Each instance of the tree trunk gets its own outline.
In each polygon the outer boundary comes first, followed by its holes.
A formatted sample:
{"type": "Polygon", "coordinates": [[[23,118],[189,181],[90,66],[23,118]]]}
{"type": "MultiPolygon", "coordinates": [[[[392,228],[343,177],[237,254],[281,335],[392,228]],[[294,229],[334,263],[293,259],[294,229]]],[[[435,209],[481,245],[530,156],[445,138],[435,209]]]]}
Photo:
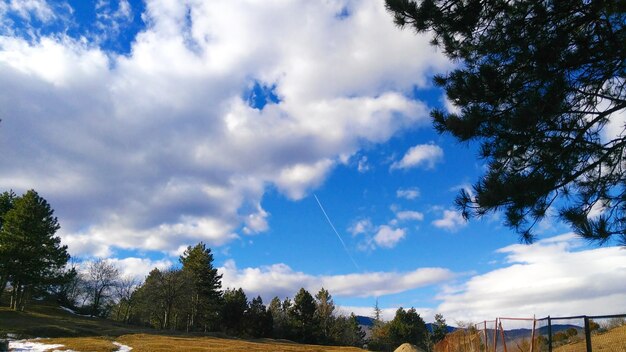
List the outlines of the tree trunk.
{"type": "Polygon", "coordinates": [[[18,307],[19,311],[24,311],[26,304],[27,301],[30,297],[32,289],[33,288],[29,285],[30,286],[23,286],[20,294],[20,298],[18,302],[18,307]]]}
{"type": "Polygon", "coordinates": [[[6,277],[0,277],[0,299],[1,299],[3,295],[6,288],[7,284],[8,281],[6,277]]]}

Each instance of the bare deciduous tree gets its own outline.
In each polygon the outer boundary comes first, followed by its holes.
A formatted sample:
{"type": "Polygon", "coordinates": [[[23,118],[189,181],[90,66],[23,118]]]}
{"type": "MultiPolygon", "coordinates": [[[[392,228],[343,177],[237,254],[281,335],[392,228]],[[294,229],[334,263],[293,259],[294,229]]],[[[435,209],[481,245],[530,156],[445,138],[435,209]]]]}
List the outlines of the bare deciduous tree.
{"type": "Polygon", "coordinates": [[[91,313],[94,317],[100,315],[103,304],[112,296],[113,291],[119,280],[119,269],[109,262],[101,259],[89,263],[88,265],[85,279],[88,289],[88,293],[91,303],[91,313]]]}

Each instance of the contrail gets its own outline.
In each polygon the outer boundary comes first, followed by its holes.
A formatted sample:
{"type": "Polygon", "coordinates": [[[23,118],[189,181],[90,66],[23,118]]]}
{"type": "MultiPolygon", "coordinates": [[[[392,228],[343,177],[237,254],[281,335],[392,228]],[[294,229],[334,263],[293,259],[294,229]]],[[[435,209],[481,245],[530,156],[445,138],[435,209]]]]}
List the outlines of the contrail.
{"type": "Polygon", "coordinates": [[[359,267],[353,258],[350,254],[343,240],[331,221],[320,201],[314,192],[313,194],[319,206],[326,218],[329,224],[337,236],[341,243],[346,253],[358,271],[360,271],[359,267]]]}

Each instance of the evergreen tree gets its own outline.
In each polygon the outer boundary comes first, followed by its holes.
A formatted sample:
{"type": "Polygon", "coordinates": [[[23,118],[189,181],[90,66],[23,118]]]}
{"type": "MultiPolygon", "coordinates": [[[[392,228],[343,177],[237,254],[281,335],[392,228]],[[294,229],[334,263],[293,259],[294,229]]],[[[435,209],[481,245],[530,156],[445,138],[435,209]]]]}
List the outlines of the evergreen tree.
{"type": "Polygon", "coordinates": [[[333,315],[335,308],[334,302],[331,295],[328,290],[321,288],[315,297],[315,302],[316,306],[315,313],[315,320],[318,325],[317,334],[319,337],[319,341],[323,343],[327,343],[331,342],[331,329],[334,322],[334,315],[333,315]]]}
{"type": "Polygon", "coordinates": [[[196,330],[200,328],[205,331],[213,328],[217,318],[221,296],[221,281],[222,275],[218,274],[217,269],[213,267],[213,256],[210,249],[206,247],[204,243],[201,242],[193,247],[189,246],[179,259],[183,267],[183,271],[189,276],[192,282],[191,293],[190,310],[187,323],[187,329],[196,330]]]}
{"type": "Polygon", "coordinates": [[[626,246],[626,169],[623,157],[626,153],[626,131],[621,117],[626,111],[626,13],[623,0],[519,1],[485,0],[450,1],[444,0],[386,0],[387,7],[394,16],[396,24],[434,35],[433,43],[451,59],[460,62],[452,72],[435,77],[435,84],[444,88],[450,101],[459,108],[457,112],[436,109],[432,112],[435,128],[441,133],[450,133],[461,141],[476,141],[481,144],[480,155],[489,164],[486,173],[474,184],[473,192],[462,191],[456,202],[465,217],[482,216],[491,211],[504,210],[507,225],[515,229],[526,242],[534,240],[533,227],[553,210],[582,237],[602,244],[615,236],[626,246]]]}
{"type": "Polygon", "coordinates": [[[243,289],[239,288],[240,289],[227,289],[223,295],[223,303],[221,311],[221,321],[222,329],[228,334],[236,336],[242,336],[245,327],[244,320],[244,316],[248,309],[248,301],[243,289]]]}
{"type": "Polygon", "coordinates": [[[303,288],[301,288],[295,296],[293,306],[291,310],[291,315],[293,319],[295,333],[300,342],[313,343],[315,342],[314,331],[316,323],[315,318],[316,305],[312,296],[308,291],[303,288]]]}
{"type": "MultiPolygon", "coordinates": [[[[8,281],[8,272],[9,258],[10,252],[1,249],[2,244],[0,244],[0,298],[1,298],[6,288],[8,281]]],[[[0,231],[2,231],[4,221],[4,217],[9,210],[13,209],[14,205],[14,201],[17,195],[12,191],[6,192],[5,190],[0,196],[0,231]]]]}
{"type": "Polygon", "coordinates": [[[12,289],[10,307],[16,310],[23,310],[30,295],[37,287],[55,284],[62,280],[63,268],[69,259],[66,246],[61,246],[59,237],[54,236],[56,232],[60,227],[51,207],[48,203],[33,190],[30,190],[20,197],[5,192],[0,199],[0,211],[4,211],[0,231],[0,265],[3,277],[1,284],[6,281],[10,281],[12,289]]]}
{"type": "Polygon", "coordinates": [[[331,330],[331,336],[330,343],[338,345],[349,346],[362,347],[364,343],[365,332],[359,327],[356,315],[352,314],[348,317],[344,316],[340,316],[334,319],[330,328],[331,330]]]}
{"type": "Polygon", "coordinates": [[[425,323],[413,307],[406,311],[402,308],[399,308],[396,312],[394,319],[389,324],[389,340],[392,346],[396,347],[407,342],[415,345],[424,350],[428,350],[428,332],[425,323]]]}
{"type": "Polygon", "coordinates": [[[258,338],[261,337],[272,337],[273,322],[272,313],[266,309],[266,308],[261,297],[258,296],[251,301],[244,317],[246,329],[246,335],[258,338]]]}
{"type": "Polygon", "coordinates": [[[280,339],[286,339],[291,338],[291,328],[289,311],[291,307],[291,301],[287,297],[283,303],[278,297],[274,297],[270,303],[268,307],[268,312],[271,314],[273,323],[273,337],[280,339]]]}
{"type": "Polygon", "coordinates": [[[433,344],[436,344],[445,338],[445,336],[447,333],[447,327],[445,319],[444,320],[443,315],[439,314],[435,314],[435,322],[433,325],[432,329],[431,340],[433,344]]]}

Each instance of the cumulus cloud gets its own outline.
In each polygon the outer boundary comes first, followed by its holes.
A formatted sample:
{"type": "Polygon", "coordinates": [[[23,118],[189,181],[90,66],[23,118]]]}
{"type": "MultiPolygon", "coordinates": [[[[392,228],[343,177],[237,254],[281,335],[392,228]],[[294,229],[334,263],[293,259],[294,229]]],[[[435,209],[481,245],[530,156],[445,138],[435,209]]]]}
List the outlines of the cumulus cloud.
{"type": "Polygon", "coordinates": [[[424,214],[420,212],[414,211],[398,211],[396,214],[396,219],[400,221],[422,221],[424,218],[424,214]]]}
{"type": "Polygon", "coordinates": [[[407,272],[381,272],[359,273],[340,275],[312,275],[296,271],[285,264],[277,264],[255,268],[248,268],[238,269],[234,260],[229,260],[222,267],[218,268],[219,273],[223,275],[222,282],[223,287],[243,288],[249,296],[261,295],[265,302],[275,297],[292,297],[302,287],[313,293],[323,287],[330,291],[333,296],[342,297],[376,297],[403,292],[417,288],[438,284],[451,279],[455,274],[445,268],[421,268],[407,272]]]}
{"type": "MultiPolygon", "coordinates": [[[[151,260],[146,258],[128,257],[126,258],[112,258],[104,259],[104,261],[111,264],[120,271],[120,276],[126,278],[134,279],[138,282],[142,282],[149,273],[149,272],[155,268],[162,270],[172,267],[174,263],[168,259],[158,260],[151,260]]],[[[78,271],[85,271],[91,261],[83,261],[77,265],[78,271]]]]}
{"type": "Polygon", "coordinates": [[[424,217],[423,213],[417,211],[403,210],[399,210],[393,205],[392,210],[396,216],[386,224],[375,226],[369,218],[360,219],[347,229],[353,236],[362,235],[363,238],[357,246],[359,250],[367,251],[379,248],[393,248],[407,236],[407,229],[400,226],[404,223],[419,221],[423,221],[424,217]]]}
{"type": "Polygon", "coordinates": [[[435,167],[436,163],[441,161],[443,158],[443,151],[439,146],[432,144],[424,144],[422,145],[417,145],[409,149],[400,161],[395,162],[391,165],[391,169],[405,169],[419,167],[423,167],[427,169],[431,169],[435,167]]]}
{"type": "MultiPolygon", "coordinates": [[[[110,53],[87,41],[60,33],[30,41],[17,36],[0,36],[0,112],[2,120],[0,164],[0,188],[22,191],[33,187],[51,202],[62,225],[61,236],[74,255],[110,254],[111,246],[176,252],[181,246],[202,240],[210,246],[222,245],[241,236],[264,232],[271,224],[260,202],[267,187],[274,187],[291,199],[300,199],[322,184],[338,163],[358,153],[363,146],[387,141],[398,131],[428,123],[426,105],[407,96],[415,85],[425,86],[431,72],[445,69],[450,64],[429,46],[428,38],[395,28],[381,1],[275,2],[234,1],[214,2],[149,0],[142,16],[148,26],[135,37],[128,55],[110,53]],[[277,99],[262,107],[250,106],[245,94],[254,85],[271,88],[277,99]],[[335,16],[349,5],[349,17],[335,16]],[[306,22],[293,14],[308,13],[306,22]]],[[[132,11],[123,0],[115,7],[108,1],[100,1],[102,18],[128,19],[132,11]]]]}
{"type": "Polygon", "coordinates": [[[396,190],[396,196],[399,198],[403,198],[409,200],[413,200],[419,197],[420,196],[420,192],[418,188],[414,187],[411,188],[401,189],[396,190]]]}
{"type": "Polygon", "coordinates": [[[381,225],[373,238],[374,243],[379,247],[388,248],[392,248],[396,246],[406,235],[406,230],[401,228],[393,228],[387,225],[381,225]]]}
{"type": "Polygon", "coordinates": [[[356,235],[367,233],[371,232],[374,227],[370,219],[366,218],[367,219],[361,219],[354,223],[353,225],[348,228],[348,232],[350,232],[353,236],[356,235]]]}
{"type": "Polygon", "coordinates": [[[460,212],[453,210],[444,210],[442,218],[433,221],[432,223],[435,227],[443,229],[450,231],[456,231],[461,228],[467,225],[467,221],[465,220],[460,212]]]}
{"type": "Polygon", "coordinates": [[[456,289],[442,292],[439,297],[442,301],[437,310],[446,316],[454,316],[457,320],[474,321],[488,320],[500,316],[527,317],[559,316],[616,314],[626,310],[626,294],[623,289],[623,284],[626,280],[626,251],[620,247],[585,248],[583,241],[571,233],[559,236],[545,239],[530,245],[516,244],[502,248],[497,252],[506,255],[506,266],[483,274],[474,276],[465,283],[456,289]]]}

